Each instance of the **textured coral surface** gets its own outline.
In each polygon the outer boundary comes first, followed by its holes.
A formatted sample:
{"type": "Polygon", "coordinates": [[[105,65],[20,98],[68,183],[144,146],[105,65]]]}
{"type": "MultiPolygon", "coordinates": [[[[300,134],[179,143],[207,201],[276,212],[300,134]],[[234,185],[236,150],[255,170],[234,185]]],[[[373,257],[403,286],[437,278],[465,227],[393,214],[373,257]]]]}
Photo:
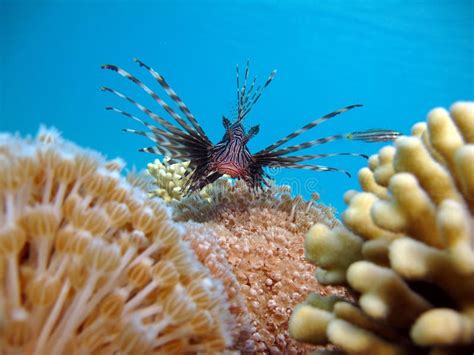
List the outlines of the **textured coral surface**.
{"type": "Polygon", "coordinates": [[[451,107],[450,113],[442,108],[436,108],[429,113],[427,122],[413,125],[412,136],[398,138],[394,146],[385,147],[369,159],[369,167],[360,170],[359,177],[363,192],[350,191],[344,196],[348,207],[343,215],[344,225],[331,229],[321,224],[315,225],[306,236],[306,252],[308,259],[318,266],[317,279],[324,284],[348,284],[361,295],[356,304],[333,298],[312,297],[295,309],[290,322],[290,334],[301,341],[317,344],[333,343],[351,354],[472,354],[474,348],[474,102],[458,102],[451,107]]]}
{"type": "MultiPolygon", "coordinates": [[[[159,197],[166,202],[173,202],[180,201],[184,196],[184,189],[185,185],[188,181],[188,174],[192,171],[189,167],[189,161],[181,162],[172,162],[169,157],[164,157],[163,160],[157,159],[152,163],[148,163],[146,172],[152,179],[153,185],[153,189],[149,192],[151,197],[159,197]]],[[[209,196],[207,192],[210,187],[210,184],[199,192],[200,196],[205,198],[209,196]]]]}
{"type": "Polygon", "coordinates": [[[186,181],[185,174],[188,169],[189,162],[184,162],[172,164],[170,162],[170,158],[166,157],[163,160],[157,159],[152,163],[148,163],[147,170],[148,174],[153,177],[154,181],[155,189],[149,193],[153,196],[161,197],[165,202],[169,202],[173,200],[180,200],[183,196],[184,192],[182,188],[186,181]]]}
{"type": "Polygon", "coordinates": [[[300,197],[292,198],[287,187],[273,187],[263,193],[257,194],[238,181],[234,185],[226,180],[221,180],[209,190],[209,200],[197,196],[182,200],[176,208],[175,217],[181,220],[194,219],[202,223],[190,222],[184,224],[186,231],[185,239],[190,240],[200,260],[209,267],[215,276],[224,280],[231,304],[231,311],[238,319],[240,331],[236,347],[244,353],[306,353],[316,347],[299,344],[288,336],[288,320],[293,307],[304,299],[310,291],[325,294],[346,295],[344,287],[321,286],[314,278],[314,266],[305,261],[303,248],[304,236],[310,225],[320,222],[333,227],[336,223],[331,210],[312,201],[303,201],[300,197]]]}
{"type": "Polygon", "coordinates": [[[118,160],[107,162],[97,154],[77,147],[61,139],[55,131],[42,130],[36,139],[24,139],[9,135],[0,135],[0,354],[125,354],[207,352],[221,351],[230,346],[234,323],[226,301],[222,283],[211,278],[209,270],[198,261],[188,243],[182,239],[182,230],[170,218],[168,209],[160,202],[149,199],[142,189],[129,183],[117,173],[124,165],[118,160]]]}

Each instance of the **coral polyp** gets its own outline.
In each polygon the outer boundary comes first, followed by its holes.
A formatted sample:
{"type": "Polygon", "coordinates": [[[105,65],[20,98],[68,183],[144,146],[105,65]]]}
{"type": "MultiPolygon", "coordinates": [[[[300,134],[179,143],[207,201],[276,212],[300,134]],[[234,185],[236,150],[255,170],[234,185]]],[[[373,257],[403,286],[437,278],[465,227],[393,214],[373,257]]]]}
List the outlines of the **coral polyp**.
{"type": "Polygon", "coordinates": [[[224,296],[222,283],[212,278],[209,270],[198,261],[188,243],[183,240],[183,230],[171,220],[169,210],[160,202],[148,198],[146,192],[128,183],[119,173],[123,165],[119,160],[107,161],[96,153],[82,149],[62,139],[56,131],[42,129],[35,139],[23,139],[17,136],[0,135],[0,346],[2,354],[77,354],[218,352],[231,346],[234,323],[224,296]]]}
{"type": "Polygon", "coordinates": [[[313,277],[314,267],[304,260],[303,242],[305,233],[312,224],[319,222],[331,227],[338,224],[330,208],[320,204],[315,200],[306,201],[300,196],[292,197],[289,186],[273,186],[257,195],[241,181],[232,182],[220,179],[208,188],[208,197],[204,198],[197,195],[185,198],[174,204],[176,220],[189,221],[183,224],[186,231],[185,238],[190,241],[199,259],[210,269],[214,276],[224,281],[226,292],[231,303],[231,312],[236,317],[240,331],[238,335],[237,348],[246,354],[286,353],[291,354],[310,353],[315,347],[299,344],[288,336],[288,320],[294,306],[301,301],[311,292],[318,292],[322,294],[338,294],[342,297],[348,295],[344,287],[322,286],[313,277]]]}

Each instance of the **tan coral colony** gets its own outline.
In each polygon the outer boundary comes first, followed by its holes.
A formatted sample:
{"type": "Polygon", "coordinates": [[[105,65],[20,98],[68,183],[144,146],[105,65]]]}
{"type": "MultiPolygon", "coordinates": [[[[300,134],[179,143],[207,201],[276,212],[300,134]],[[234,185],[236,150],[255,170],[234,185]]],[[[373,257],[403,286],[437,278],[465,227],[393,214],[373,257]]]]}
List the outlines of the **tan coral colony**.
{"type": "Polygon", "coordinates": [[[120,160],[106,161],[96,153],[82,149],[64,140],[53,130],[42,129],[36,139],[25,139],[7,134],[0,135],[0,354],[124,354],[210,352],[222,351],[231,345],[232,318],[222,291],[222,284],[211,278],[210,273],[195,257],[190,246],[182,238],[182,229],[171,221],[169,210],[160,202],[148,198],[143,190],[128,183],[118,172],[123,166],[120,160]]]}
{"type": "Polygon", "coordinates": [[[305,245],[307,258],[318,266],[317,280],[326,284],[347,284],[360,294],[356,304],[337,298],[312,297],[295,309],[290,322],[290,334],[301,341],[320,344],[332,342],[349,354],[454,354],[473,353],[474,344],[474,102],[457,102],[449,111],[438,107],[429,113],[427,123],[417,123],[412,130],[412,136],[399,137],[393,146],[385,147],[369,159],[369,166],[360,170],[359,177],[363,192],[349,191],[344,197],[348,207],[343,215],[344,226],[331,229],[318,223],[308,232],[305,245]]]}
{"type": "Polygon", "coordinates": [[[317,283],[313,276],[315,267],[304,260],[303,242],[305,234],[313,223],[319,222],[329,226],[338,224],[332,213],[331,208],[317,203],[318,196],[314,195],[312,201],[304,201],[301,196],[292,197],[289,186],[273,186],[258,194],[249,189],[241,180],[231,183],[226,178],[215,182],[207,192],[208,198],[197,195],[179,201],[175,206],[175,218],[182,221],[193,220],[201,223],[187,222],[182,224],[186,230],[185,239],[190,241],[199,259],[207,266],[215,276],[223,280],[228,297],[231,302],[231,311],[238,321],[240,332],[236,345],[242,354],[310,354],[316,347],[296,342],[288,336],[288,321],[293,308],[311,292],[346,295],[345,287],[323,286],[317,283]]]}

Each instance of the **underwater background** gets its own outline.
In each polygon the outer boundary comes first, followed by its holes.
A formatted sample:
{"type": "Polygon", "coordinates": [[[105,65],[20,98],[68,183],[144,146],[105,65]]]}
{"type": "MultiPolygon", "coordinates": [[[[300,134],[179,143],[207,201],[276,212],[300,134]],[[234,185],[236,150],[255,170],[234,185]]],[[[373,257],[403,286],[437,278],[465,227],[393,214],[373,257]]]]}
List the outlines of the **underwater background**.
{"type": "MultiPolygon", "coordinates": [[[[131,60],[137,57],[165,76],[199,121],[213,142],[217,142],[223,134],[222,115],[229,115],[235,104],[235,64],[243,68],[250,58],[250,77],[256,75],[263,81],[273,68],[278,70],[277,76],[245,121],[247,128],[260,123],[260,134],[248,144],[253,153],[320,116],[347,105],[359,103],[365,107],[345,113],[299,137],[294,143],[335,134],[371,128],[391,128],[407,134],[413,123],[424,119],[428,111],[435,106],[447,107],[456,100],[472,100],[474,96],[474,30],[473,1],[141,1],[0,1],[0,7],[0,130],[35,134],[41,123],[58,128],[64,136],[82,146],[92,148],[110,157],[121,156],[129,165],[142,169],[157,156],[138,152],[139,148],[152,146],[145,138],[121,132],[121,128],[139,128],[135,122],[104,110],[105,106],[114,106],[136,113],[126,102],[99,90],[102,85],[116,88],[159,113],[164,113],[145,93],[122,77],[100,69],[100,65],[110,63],[118,65],[136,75],[166,97],[156,83],[131,60]]],[[[343,192],[357,186],[357,171],[367,164],[361,158],[336,157],[321,160],[316,163],[350,170],[352,179],[337,173],[321,173],[287,169],[269,172],[281,184],[290,184],[294,192],[307,196],[316,191],[323,202],[343,211],[343,192]]],[[[374,154],[384,145],[339,141],[308,149],[305,154],[347,151],[374,154]]]]}

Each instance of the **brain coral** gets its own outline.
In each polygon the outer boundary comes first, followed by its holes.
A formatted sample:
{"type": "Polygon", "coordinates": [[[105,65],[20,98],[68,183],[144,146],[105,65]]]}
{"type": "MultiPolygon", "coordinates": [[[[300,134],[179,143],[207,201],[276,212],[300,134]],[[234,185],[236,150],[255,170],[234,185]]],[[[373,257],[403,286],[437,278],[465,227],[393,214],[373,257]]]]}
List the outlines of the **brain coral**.
{"type": "Polygon", "coordinates": [[[313,277],[314,267],[304,260],[303,242],[305,233],[312,224],[320,222],[332,227],[337,224],[330,209],[311,201],[305,201],[300,197],[292,198],[287,187],[273,187],[261,193],[257,194],[238,181],[233,184],[226,179],[220,180],[209,189],[209,200],[196,195],[176,203],[175,217],[181,221],[191,219],[201,223],[191,222],[183,224],[186,230],[185,239],[190,240],[199,258],[211,271],[215,276],[224,280],[225,289],[231,302],[231,311],[238,320],[241,332],[236,347],[244,353],[285,353],[292,354],[308,352],[315,347],[299,344],[289,337],[287,328],[290,314],[294,306],[303,300],[310,291],[326,294],[346,295],[344,287],[320,286],[313,277]]]}
{"type": "Polygon", "coordinates": [[[368,168],[360,169],[359,178],[363,192],[348,191],[344,197],[349,208],[343,213],[344,226],[331,229],[317,223],[306,236],[306,257],[318,266],[317,279],[324,284],[348,284],[360,294],[357,304],[334,298],[328,299],[314,296],[295,308],[290,323],[290,334],[301,341],[322,344],[330,341],[349,353],[360,354],[451,354],[472,353],[474,344],[474,102],[460,102],[453,105],[449,113],[441,108],[433,109],[428,116],[428,122],[416,124],[412,130],[412,136],[398,138],[394,146],[383,147],[378,154],[370,158],[368,168]]]}
{"type": "Polygon", "coordinates": [[[148,198],[143,190],[128,183],[118,172],[124,165],[118,160],[107,162],[96,153],[82,149],[60,138],[55,131],[41,130],[35,140],[0,134],[0,348],[2,354],[120,354],[212,352],[221,351],[230,346],[233,323],[224,295],[222,283],[211,278],[210,272],[197,259],[189,245],[182,237],[182,229],[171,221],[168,210],[162,203],[148,198]]]}

